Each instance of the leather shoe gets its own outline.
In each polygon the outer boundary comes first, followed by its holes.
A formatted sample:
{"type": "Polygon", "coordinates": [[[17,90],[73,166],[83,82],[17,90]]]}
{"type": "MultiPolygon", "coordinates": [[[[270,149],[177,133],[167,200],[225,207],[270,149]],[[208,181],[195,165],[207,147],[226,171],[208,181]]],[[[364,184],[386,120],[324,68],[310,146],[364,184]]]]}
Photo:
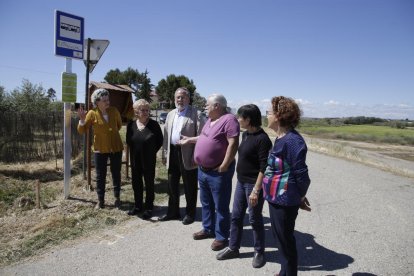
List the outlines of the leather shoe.
{"type": "Polygon", "coordinates": [[[211,243],[211,248],[213,251],[217,251],[221,250],[227,246],[227,241],[224,241],[214,240],[212,244],[211,243]]]}
{"type": "Polygon", "coordinates": [[[265,262],[264,257],[264,253],[255,252],[252,263],[253,268],[259,268],[263,266],[264,266],[265,262]]]}
{"type": "Polygon", "coordinates": [[[200,231],[193,234],[193,239],[195,240],[199,240],[211,238],[213,238],[216,236],[212,233],[208,233],[203,230],[200,231]]]}
{"type": "Polygon", "coordinates": [[[188,225],[194,222],[194,218],[190,216],[186,215],[182,221],[182,222],[184,225],[188,225]]]}
{"type": "Polygon", "coordinates": [[[225,248],[225,249],[217,254],[216,257],[217,260],[225,260],[234,258],[239,257],[239,250],[232,250],[228,247],[225,248]]]}
{"type": "Polygon", "coordinates": [[[141,213],[141,209],[137,208],[134,208],[130,210],[127,212],[128,215],[133,216],[137,215],[140,211],[141,213]]]}
{"type": "Polygon", "coordinates": [[[145,220],[149,220],[152,216],[152,210],[147,210],[143,212],[142,218],[145,220]]]}
{"type": "Polygon", "coordinates": [[[178,220],[180,219],[180,215],[173,216],[171,215],[165,215],[163,216],[158,218],[158,221],[167,221],[174,220],[178,220]]]}

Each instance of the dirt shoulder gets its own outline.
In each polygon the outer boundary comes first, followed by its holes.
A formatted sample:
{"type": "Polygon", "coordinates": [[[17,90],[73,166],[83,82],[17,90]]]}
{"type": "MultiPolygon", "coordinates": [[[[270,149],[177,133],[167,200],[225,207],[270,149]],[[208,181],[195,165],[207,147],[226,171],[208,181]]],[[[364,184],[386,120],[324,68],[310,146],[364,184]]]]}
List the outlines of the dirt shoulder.
{"type": "Polygon", "coordinates": [[[307,142],[309,149],[313,151],[358,162],[386,171],[391,172],[397,175],[414,178],[414,147],[408,146],[385,144],[362,142],[337,140],[318,138],[308,136],[304,136],[307,142]]]}

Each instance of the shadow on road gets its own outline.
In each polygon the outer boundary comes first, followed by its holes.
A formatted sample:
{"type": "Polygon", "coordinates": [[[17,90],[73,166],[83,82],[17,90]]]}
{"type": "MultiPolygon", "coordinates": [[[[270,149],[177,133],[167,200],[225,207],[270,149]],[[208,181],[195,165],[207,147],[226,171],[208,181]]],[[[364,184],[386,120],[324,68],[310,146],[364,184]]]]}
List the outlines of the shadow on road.
{"type": "MultiPolygon", "coordinates": [[[[295,235],[297,243],[298,255],[298,271],[333,271],[342,269],[348,267],[355,260],[350,256],[333,251],[317,243],[314,236],[310,234],[295,231],[295,235]]],[[[266,261],[273,263],[280,263],[276,242],[271,231],[270,221],[268,217],[264,217],[266,246],[266,261]]],[[[246,215],[244,223],[245,227],[241,244],[242,247],[251,248],[251,252],[247,252],[240,254],[240,258],[252,258],[254,253],[253,242],[253,234],[246,215]]]]}
{"type": "Polygon", "coordinates": [[[323,271],[333,271],[345,268],[349,266],[349,264],[353,263],[354,259],[349,256],[344,254],[338,253],[323,246],[317,243],[313,235],[299,232],[300,231],[295,231],[295,236],[296,236],[299,259],[299,271],[310,271],[314,270],[323,271]]]}

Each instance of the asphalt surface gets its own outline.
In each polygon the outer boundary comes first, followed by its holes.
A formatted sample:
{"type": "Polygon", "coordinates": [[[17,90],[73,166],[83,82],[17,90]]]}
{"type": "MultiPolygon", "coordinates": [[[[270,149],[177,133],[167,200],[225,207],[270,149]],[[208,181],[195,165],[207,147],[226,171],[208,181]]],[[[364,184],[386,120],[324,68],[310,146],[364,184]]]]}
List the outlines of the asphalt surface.
{"type": "MultiPolygon", "coordinates": [[[[296,230],[297,245],[299,254],[299,275],[414,275],[414,182],[412,178],[401,177],[356,163],[310,152],[307,157],[312,181],[308,194],[313,212],[300,211],[297,219],[296,230]]],[[[194,241],[191,234],[201,229],[200,215],[201,211],[198,207],[198,221],[185,227],[180,221],[158,222],[155,217],[153,222],[134,219],[121,226],[97,235],[89,239],[77,241],[68,247],[56,250],[24,263],[0,269],[0,275],[272,275],[280,270],[276,244],[271,234],[268,207],[265,202],[264,210],[266,234],[266,265],[258,270],[251,267],[253,254],[251,229],[246,219],[240,258],[218,262],[215,258],[216,253],[210,249],[211,240],[194,241]]],[[[155,216],[165,213],[164,207],[155,209],[155,216]]],[[[182,196],[181,207],[186,202],[182,196]]]]}

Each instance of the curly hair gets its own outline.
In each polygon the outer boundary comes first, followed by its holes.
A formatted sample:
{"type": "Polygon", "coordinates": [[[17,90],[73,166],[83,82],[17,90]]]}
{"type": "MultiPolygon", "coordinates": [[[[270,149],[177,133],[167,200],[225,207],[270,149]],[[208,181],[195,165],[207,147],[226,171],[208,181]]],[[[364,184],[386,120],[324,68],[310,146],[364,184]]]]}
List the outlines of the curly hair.
{"type": "Polygon", "coordinates": [[[280,126],[285,127],[291,128],[295,128],[299,124],[301,115],[301,111],[298,105],[292,98],[282,96],[278,96],[272,98],[271,102],[274,115],[278,118],[280,126]]]}
{"type": "Polygon", "coordinates": [[[97,102],[101,100],[101,98],[105,96],[109,96],[109,92],[105,89],[104,89],[101,88],[94,91],[91,96],[91,101],[95,109],[96,105],[97,107],[97,102]]]}

